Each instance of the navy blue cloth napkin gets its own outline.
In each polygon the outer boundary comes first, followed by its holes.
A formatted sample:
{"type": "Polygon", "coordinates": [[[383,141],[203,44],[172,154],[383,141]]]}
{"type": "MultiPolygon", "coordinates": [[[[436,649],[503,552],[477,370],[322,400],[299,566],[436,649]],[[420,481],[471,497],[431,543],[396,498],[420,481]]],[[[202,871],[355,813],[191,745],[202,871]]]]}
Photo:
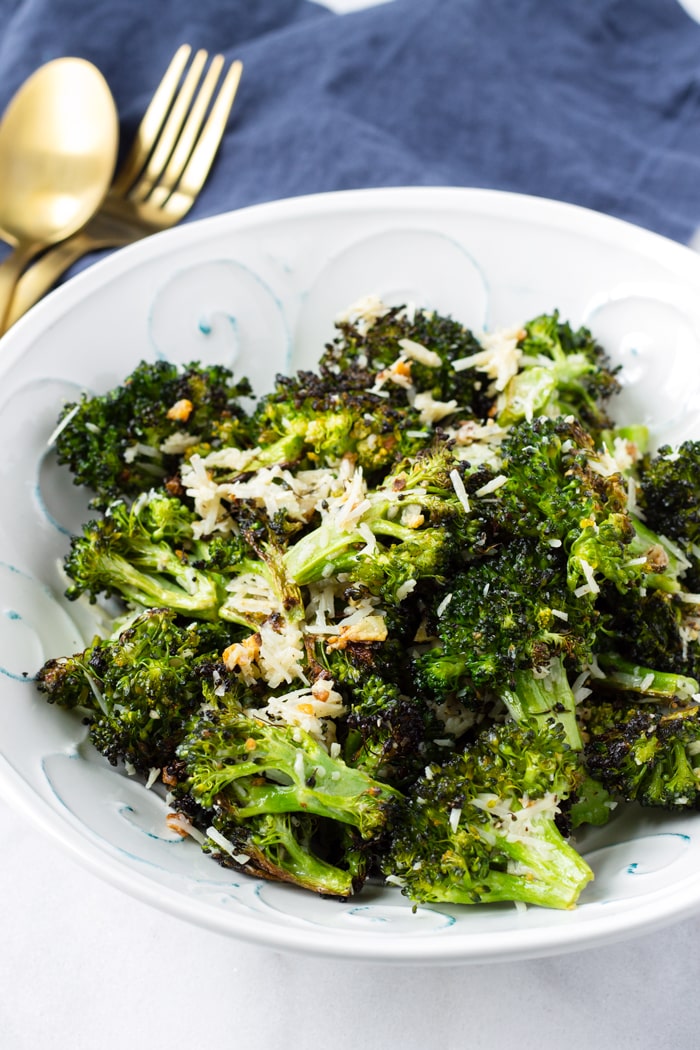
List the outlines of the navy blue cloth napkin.
{"type": "Polygon", "coordinates": [[[122,140],[125,148],[175,48],[184,42],[244,60],[244,75],[222,148],[209,180],[187,221],[271,199],[345,188],[406,185],[450,185],[500,188],[573,202],[623,218],[685,242],[700,224],[700,28],[675,0],[399,0],[342,16],[304,0],[175,0],[154,4],[135,0],[0,0],[0,108],[35,67],[58,55],[83,55],[101,68],[114,93],[122,123],[122,140]]]}

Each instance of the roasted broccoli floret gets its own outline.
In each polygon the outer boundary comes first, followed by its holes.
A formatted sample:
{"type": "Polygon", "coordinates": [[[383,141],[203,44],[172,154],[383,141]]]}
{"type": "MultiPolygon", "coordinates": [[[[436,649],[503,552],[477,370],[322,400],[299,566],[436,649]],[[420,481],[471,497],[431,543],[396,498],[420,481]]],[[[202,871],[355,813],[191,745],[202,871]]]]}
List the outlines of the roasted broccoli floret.
{"type": "Polygon", "coordinates": [[[342,494],[326,502],[320,525],[303,536],[291,546],[285,558],[286,570],[302,586],[345,573],[351,582],[363,585],[387,602],[399,603],[422,579],[442,581],[449,567],[463,552],[463,546],[470,541],[470,522],[463,503],[457,495],[451,475],[460,480],[463,470],[447,445],[438,444],[417,457],[410,467],[401,462],[378,488],[368,488],[361,473],[357,471],[347,480],[342,494]]]}
{"type": "Polygon", "coordinates": [[[607,403],[618,388],[616,372],[587,328],[574,329],[553,311],[509,331],[476,337],[465,326],[433,312],[366,299],[340,320],[317,369],[279,377],[249,416],[242,410],[251,389],[222,367],[141,363],[119,389],[67,405],[55,434],[58,457],[93,494],[95,517],[72,542],[65,564],[70,600],[84,596],[115,616],[113,637],[94,640],[84,653],[47,661],[37,679],[49,701],[82,714],[91,739],[110,761],[168,786],[172,822],[228,868],[347,898],[375,875],[399,884],[414,903],[521,902],[572,908],[593,874],[566,836],[581,825],[605,823],[621,800],[671,808],[700,808],[700,645],[700,441],[651,454],[644,427],[614,428],[607,403]]]}
{"type": "Polygon", "coordinates": [[[325,893],[348,895],[359,878],[358,870],[342,872],[322,866],[313,851],[313,826],[319,821],[334,824],[336,833],[344,827],[355,830],[361,841],[377,840],[386,829],[391,809],[400,796],[396,790],[334,756],[302,727],[272,722],[228,696],[217,699],[217,707],[194,726],[177,750],[176,804],[208,835],[212,826],[222,838],[225,862],[245,871],[251,857],[256,871],[269,877],[273,871],[285,871],[284,877],[325,893]],[[278,820],[282,814],[299,814],[298,820],[278,820]]]}
{"type": "Polygon", "coordinates": [[[70,551],[65,561],[65,570],[72,582],[65,593],[72,601],[85,593],[93,602],[100,596],[118,595],[131,605],[146,607],[168,607],[183,615],[215,620],[224,597],[220,581],[216,576],[196,568],[192,563],[198,555],[192,532],[193,513],[177,498],[153,492],[129,505],[123,501],[116,501],[109,506],[104,516],[85,525],[82,534],[72,538],[70,551]]]}
{"type": "Polygon", "coordinates": [[[515,686],[515,673],[532,670],[546,673],[553,658],[559,656],[580,666],[590,659],[598,625],[594,596],[589,593],[576,597],[567,586],[566,557],[560,547],[549,546],[528,538],[518,538],[473,562],[454,578],[443,596],[435,599],[430,624],[439,644],[417,659],[418,683],[438,698],[473,686],[495,690],[515,686]]]}
{"type": "Polygon", "coordinates": [[[700,770],[697,757],[700,746],[700,708],[696,705],[667,710],[656,704],[634,704],[618,699],[592,705],[581,715],[587,738],[585,760],[589,772],[606,787],[614,797],[648,806],[673,809],[696,808],[700,807],[700,770]]]}
{"type": "Polygon", "coordinates": [[[536,536],[547,542],[572,542],[587,528],[600,525],[612,515],[624,514],[627,510],[627,492],[622,476],[601,460],[601,454],[596,451],[592,437],[573,417],[548,418],[541,415],[531,421],[525,420],[511,426],[501,446],[503,483],[491,494],[490,505],[483,507],[482,513],[490,513],[503,531],[518,535],[536,536]]]}
{"type": "Polygon", "coordinates": [[[37,676],[38,686],[50,703],[82,713],[89,725],[90,740],[114,765],[123,760],[144,776],[172,761],[177,744],[188,729],[188,721],[203,701],[203,681],[212,675],[227,641],[225,626],[199,622],[180,624],[172,610],[153,608],[139,615],[113,638],[96,640],[83,652],[46,661],[37,676]]]}
{"type": "Polygon", "coordinates": [[[367,389],[340,392],[338,383],[329,384],[314,373],[301,371],[290,377],[278,376],[274,391],[261,401],[252,421],[260,451],[252,463],[252,469],[277,463],[295,464],[308,469],[337,465],[343,457],[350,456],[370,476],[382,474],[403,457],[417,452],[431,436],[422,426],[418,411],[409,404],[397,407],[379,394],[367,389]]]}
{"type": "Polygon", "coordinates": [[[560,833],[556,821],[561,803],[576,788],[581,776],[580,762],[559,734],[509,722],[485,730],[462,753],[456,754],[441,766],[430,766],[417,782],[400,810],[382,866],[385,876],[400,883],[404,893],[415,902],[448,902],[466,904],[518,901],[555,908],[572,908],[593,874],[585,861],[560,833]]]}
{"type": "Polygon", "coordinates": [[[656,532],[680,543],[684,546],[700,543],[700,441],[686,441],[676,448],[665,445],[654,455],[645,457],[642,463],[640,501],[648,525],[656,532]]]}
{"type": "Polygon", "coordinates": [[[550,419],[544,416],[512,425],[501,444],[501,483],[486,501],[475,502],[474,512],[495,534],[538,536],[543,542],[563,546],[568,558],[568,584],[574,592],[589,590],[597,594],[607,581],[613,584],[619,593],[644,587],[675,592],[682,590],[681,579],[689,563],[671,542],[656,533],[629,508],[628,479],[607,451],[595,449],[592,436],[572,417],[550,419]]]}
{"type": "Polygon", "coordinates": [[[459,411],[460,416],[483,419],[490,414],[496,396],[488,391],[482,375],[468,360],[483,349],[472,332],[453,319],[431,311],[384,306],[380,303],[368,302],[350,310],[348,318],[337,323],[337,336],[327,346],[320,360],[318,371],[322,380],[343,395],[355,390],[378,389],[395,405],[410,405],[417,390],[419,395],[415,408],[421,408],[421,398],[436,401],[445,406],[443,419],[459,411]]]}
{"type": "Polygon", "coordinates": [[[326,897],[346,899],[361,888],[365,879],[364,866],[349,863],[350,848],[360,850],[353,842],[336,864],[322,855],[327,851],[328,823],[312,815],[294,812],[273,812],[239,821],[236,815],[230,814],[224,801],[211,815],[201,847],[223,866],[256,877],[278,882],[286,882],[326,897]]]}
{"type": "Polygon", "coordinates": [[[552,417],[574,415],[592,433],[596,434],[611,425],[607,410],[607,400],[619,390],[619,384],[606,354],[587,328],[573,329],[570,324],[561,320],[558,311],[536,317],[526,324],[517,345],[522,355],[517,373],[510,379],[499,402],[498,422],[504,426],[541,415],[552,417]]]}
{"type": "Polygon", "coordinates": [[[76,484],[86,486],[94,492],[92,506],[103,508],[117,498],[130,498],[151,487],[160,487],[176,473],[178,463],[187,449],[204,443],[215,447],[223,444],[250,447],[250,426],[239,400],[251,394],[248,380],[235,381],[231,372],[223,366],[192,363],[182,366],[160,360],[153,362],[141,362],[124,382],[109,392],[97,395],[83,394],[79,401],[67,404],[62,412],[54,440],[59,462],[69,465],[76,484]]]}
{"type": "Polygon", "coordinates": [[[653,589],[642,590],[637,587],[624,594],[603,592],[599,604],[606,626],[606,646],[612,647],[631,663],[700,679],[700,648],[696,642],[700,633],[700,601],[687,601],[687,594],[653,589]]]}

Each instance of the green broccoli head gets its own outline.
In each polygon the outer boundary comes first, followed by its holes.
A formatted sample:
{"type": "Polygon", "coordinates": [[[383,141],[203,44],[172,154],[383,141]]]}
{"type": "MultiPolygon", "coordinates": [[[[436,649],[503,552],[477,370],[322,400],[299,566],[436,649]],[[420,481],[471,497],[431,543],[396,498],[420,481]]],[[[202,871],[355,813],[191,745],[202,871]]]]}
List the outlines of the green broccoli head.
{"type": "Polygon", "coordinates": [[[483,513],[490,511],[503,530],[519,535],[535,535],[547,540],[570,542],[588,525],[596,525],[616,514],[627,512],[627,490],[620,473],[608,469],[595,449],[592,437],[573,417],[548,418],[541,416],[529,421],[517,422],[509,430],[501,446],[502,472],[507,480],[492,496],[491,506],[483,508],[483,513]]]}
{"type": "Polygon", "coordinates": [[[572,908],[593,874],[583,858],[565,841],[556,824],[560,803],[575,790],[583,775],[579,759],[557,733],[507,721],[484,731],[462,752],[451,757],[441,766],[431,765],[415,785],[399,812],[382,865],[385,876],[401,884],[404,895],[417,902],[473,904],[516,901],[556,908],[572,908]]]}
{"type": "Polygon", "coordinates": [[[453,403],[453,412],[459,411],[461,416],[482,419],[490,414],[494,402],[481,373],[473,367],[460,367],[462,362],[481,350],[481,345],[470,330],[451,318],[426,310],[410,311],[401,306],[388,308],[380,306],[371,318],[354,316],[337,324],[337,334],[320,359],[319,373],[323,380],[344,395],[355,390],[374,389],[378,382],[384,395],[391,403],[404,406],[409,404],[415,390],[445,405],[453,403]]]}
{"type": "Polygon", "coordinates": [[[586,765],[592,776],[601,781],[613,796],[642,805],[670,809],[698,808],[700,804],[700,772],[697,755],[700,750],[700,710],[699,706],[681,707],[666,712],[658,706],[632,703],[620,699],[591,704],[581,716],[588,739],[585,750],[586,765]]]}
{"type": "Polygon", "coordinates": [[[658,533],[687,545],[700,543],[700,441],[687,441],[674,449],[667,445],[660,448],[655,455],[646,457],[642,464],[640,500],[648,526],[658,533]]]}
{"type": "Polygon", "coordinates": [[[64,708],[81,710],[89,725],[90,740],[114,765],[121,761],[131,765],[140,773],[148,775],[152,769],[165,767],[173,758],[176,746],[187,731],[190,718],[203,702],[203,680],[216,674],[216,666],[227,643],[227,633],[222,626],[198,622],[181,624],[172,610],[153,608],[139,615],[113,639],[97,639],[83,652],[46,661],[37,676],[37,685],[48,701],[64,708]]]}
{"type": "Polygon", "coordinates": [[[499,405],[498,423],[508,426],[521,420],[543,415],[553,417],[573,415],[593,434],[597,435],[610,426],[607,404],[610,397],[620,390],[615,370],[611,366],[608,356],[585,327],[573,329],[568,322],[561,321],[558,311],[536,317],[526,324],[518,346],[522,354],[519,370],[509,381],[499,405]]]}
{"type": "Polygon", "coordinates": [[[567,585],[566,558],[561,549],[527,538],[517,538],[469,564],[434,601],[430,625],[440,644],[417,659],[418,683],[437,697],[468,686],[499,688],[513,683],[514,672],[530,669],[546,671],[553,657],[560,656],[580,666],[590,658],[599,623],[593,594],[575,596],[567,585]]]}
{"type": "Polygon", "coordinates": [[[360,769],[349,766],[340,755],[340,747],[328,748],[303,727],[269,719],[267,713],[243,705],[243,697],[227,688],[209,694],[211,702],[205,715],[192,723],[168,771],[173,785],[174,807],[184,813],[204,836],[203,849],[213,853],[222,864],[269,879],[287,881],[322,894],[345,897],[361,887],[376,844],[385,836],[399,792],[360,769]]]}
{"type": "Polygon", "coordinates": [[[379,394],[363,388],[341,391],[337,382],[330,383],[314,373],[301,371],[292,376],[277,375],[274,391],[261,401],[252,420],[260,453],[253,466],[282,462],[306,469],[336,466],[345,456],[350,457],[369,476],[381,476],[398,460],[419,450],[429,437],[422,426],[418,411],[408,404],[398,407],[379,394]]]}
{"type": "Polygon", "coordinates": [[[151,487],[159,487],[176,474],[178,464],[187,448],[203,444],[215,446],[232,444],[249,447],[249,423],[239,400],[251,393],[247,380],[235,381],[231,372],[220,365],[203,366],[196,362],[183,366],[160,360],[140,363],[123,383],[109,392],[99,395],[83,394],[79,401],[66,405],[61,415],[55,441],[58,460],[70,468],[76,484],[86,486],[94,492],[92,506],[102,508],[117,498],[130,498],[151,487]]]}
{"type": "Polygon", "coordinates": [[[298,726],[272,722],[236,704],[223,700],[217,711],[210,713],[180,745],[177,752],[184,774],[178,794],[189,794],[205,811],[223,807],[239,821],[271,813],[304,812],[355,827],[363,838],[369,839],[378,835],[386,825],[390,803],[398,796],[394,789],[375,780],[360,770],[351,768],[338,756],[332,756],[310,732],[298,726]]]}
{"type": "Polygon", "coordinates": [[[679,594],[660,590],[634,588],[623,594],[602,590],[600,605],[609,645],[630,662],[664,671],[700,679],[700,648],[697,641],[698,624],[700,624],[700,605],[686,602],[679,594]]]}
{"type": "Polygon", "coordinates": [[[177,498],[153,491],[128,506],[124,501],[116,501],[107,508],[105,515],[86,524],[81,534],[73,537],[64,568],[72,582],[66,592],[68,598],[74,600],[86,593],[93,602],[101,595],[106,597],[117,595],[130,605],[146,607],[168,607],[181,614],[215,620],[222,599],[220,582],[214,575],[196,568],[193,563],[197,556],[192,530],[193,513],[177,498]]]}

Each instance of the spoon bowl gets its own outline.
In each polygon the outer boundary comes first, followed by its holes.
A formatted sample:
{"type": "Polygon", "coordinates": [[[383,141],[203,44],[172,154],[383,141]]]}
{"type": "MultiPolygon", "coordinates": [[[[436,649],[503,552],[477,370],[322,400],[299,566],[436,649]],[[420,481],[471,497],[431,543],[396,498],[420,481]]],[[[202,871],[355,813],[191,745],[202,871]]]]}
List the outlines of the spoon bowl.
{"type": "Polygon", "coordinates": [[[69,236],[84,225],[100,206],[107,192],[115,167],[118,142],[118,117],[114,101],[105,79],[96,67],[84,59],[67,57],[54,60],[42,66],[28,79],[11,100],[0,123],[0,234],[14,249],[0,266],[0,332],[4,327],[16,282],[29,261],[41,250],[69,236]]]}

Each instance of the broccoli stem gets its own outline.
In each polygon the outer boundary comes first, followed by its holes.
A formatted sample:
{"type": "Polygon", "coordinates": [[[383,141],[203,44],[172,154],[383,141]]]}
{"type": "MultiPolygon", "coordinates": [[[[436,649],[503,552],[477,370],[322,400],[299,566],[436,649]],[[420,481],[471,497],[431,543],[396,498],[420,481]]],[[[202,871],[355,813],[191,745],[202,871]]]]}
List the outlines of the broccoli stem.
{"type": "Polygon", "coordinates": [[[372,837],[386,822],[386,807],[390,801],[400,797],[398,791],[349,766],[339,757],[332,757],[308,732],[266,722],[240,714],[230,718],[221,730],[194,740],[180,752],[190,765],[192,795],[205,807],[211,808],[222,794],[228,793],[237,821],[272,813],[296,812],[312,814],[356,827],[364,839],[372,837]]]}
{"type": "Polygon", "coordinates": [[[638,518],[634,515],[630,515],[634,528],[634,535],[628,547],[628,551],[631,558],[648,556],[654,550],[660,551],[662,560],[667,564],[659,571],[652,571],[645,574],[644,583],[647,587],[670,593],[677,593],[682,589],[678,578],[683,574],[684,566],[667,540],[653,531],[638,518]]]}
{"type": "MultiPolygon", "coordinates": [[[[242,849],[247,849],[251,860],[242,868],[260,876],[277,881],[288,882],[313,892],[336,897],[348,897],[354,892],[353,873],[336,867],[322,859],[313,851],[302,830],[293,827],[292,822],[297,819],[291,814],[268,814],[260,821],[251,823],[251,841],[242,849]]],[[[209,848],[219,850],[218,846],[209,839],[209,848]]]]}
{"type": "MultiPolygon", "coordinates": [[[[490,824],[484,831],[484,837],[493,850],[506,860],[507,870],[501,870],[491,867],[480,882],[470,871],[465,870],[462,875],[443,880],[433,889],[424,885],[420,893],[420,900],[427,902],[448,902],[458,904],[475,904],[519,901],[523,903],[562,910],[574,907],[583,889],[593,879],[593,873],[584,858],[563,838],[550,814],[545,812],[532,817],[527,833],[519,837],[508,833],[494,832],[490,824]]],[[[478,836],[482,832],[478,823],[469,828],[478,836]]],[[[458,870],[460,859],[455,858],[454,875],[458,870]]]]}
{"type": "Polygon", "coordinates": [[[500,692],[501,697],[515,721],[522,723],[533,716],[544,728],[553,722],[561,725],[564,731],[566,740],[574,750],[581,750],[583,745],[575,714],[576,702],[562,660],[555,657],[551,662],[549,672],[543,676],[535,674],[532,670],[516,671],[513,676],[515,688],[503,687],[500,692]]]}
{"type": "Polygon", "coordinates": [[[551,817],[533,818],[532,829],[536,841],[511,841],[509,837],[499,837],[497,841],[499,847],[509,858],[511,863],[517,870],[517,874],[493,872],[489,874],[489,893],[485,900],[511,900],[558,909],[569,909],[574,907],[583,889],[593,879],[593,873],[584,858],[563,837],[551,817]]]}
{"type": "Polygon", "coordinates": [[[506,391],[506,402],[499,414],[497,423],[501,426],[509,426],[523,419],[530,419],[543,409],[555,391],[557,384],[553,367],[533,366],[518,373],[510,382],[506,391]]]}
{"type": "MultiPolygon", "coordinates": [[[[164,576],[157,575],[142,571],[120,554],[99,553],[99,573],[104,585],[120,593],[128,600],[145,607],[167,607],[179,612],[207,619],[216,619],[219,597],[216,582],[205,574],[185,569],[173,554],[167,566],[162,560],[157,568],[176,574],[176,582],[172,582],[164,576]]],[[[69,597],[78,592],[78,588],[70,588],[67,593],[69,597]]]]}
{"type": "Polygon", "coordinates": [[[663,672],[637,664],[612,653],[598,654],[597,663],[603,674],[602,678],[597,677],[593,680],[594,684],[601,684],[613,687],[619,691],[637,693],[651,698],[666,699],[677,698],[687,700],[700,693],[700,683],[694,678],[671,672],[663,672]]]}
{"type": "Polygon", "coordinates": [[[357,530],[343,531],[337,529],[332,523],[324,522],[317,529],[303,537],[290,548],[285,557],[285,568],[292,579],[300,586],[319,581],[332,573],[342,570],[344,558],[355,553],[356,549],[365,546],[367,541],[363,534],[357,530]]]}

